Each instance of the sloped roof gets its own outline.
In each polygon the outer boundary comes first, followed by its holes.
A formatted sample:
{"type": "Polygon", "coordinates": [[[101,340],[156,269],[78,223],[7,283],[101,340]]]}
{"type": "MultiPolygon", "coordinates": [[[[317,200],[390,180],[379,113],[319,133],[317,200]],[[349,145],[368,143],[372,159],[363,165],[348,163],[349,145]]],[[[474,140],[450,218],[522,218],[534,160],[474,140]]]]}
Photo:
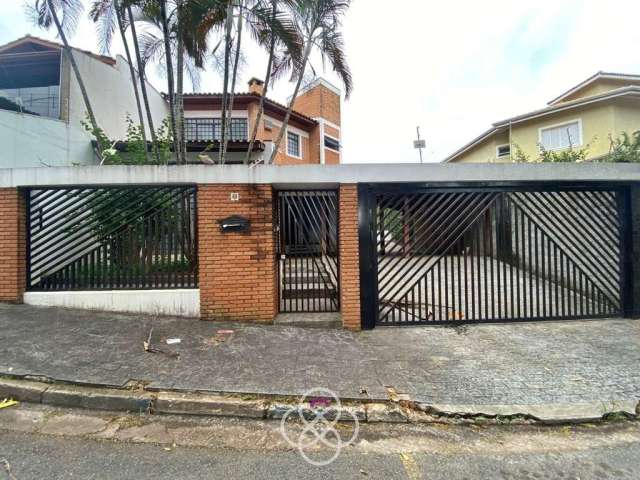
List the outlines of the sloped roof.
{"type": "MultiPolygon", "coordinates": [[[[7,54],[10,50],[25,44],[31,43],[31,44],[54,50],[60,50],[64,46],[60,43],[27,34],[27,35],[0,46],[0,55],[7,54]]],[[[97,54],[87,50],[77,48],[72,46],[74,50],[84,53],[108,65],[115,65],[116,61],[114,58],[107,56],[97,54]]]]}
{"type": "Polygon", "coordinates": [[[553,106],[579,91],[600,80],[616,80],[623,81],[627,80],[635,82],[640,82],[640,75],[609,72],[600,71],[595,74],[548,102],[548,106],[553,106]]]}
{"type": "MultiPolygon", "coordinates": [[[[184,98],[217,98],[221,99],[224,95],[222,93],[214,92],[196,92],[192,93],[185,93],[184,98]]],[[[235,99],[244,100],[251,99],[249,100],[260,99],[261,95],[255,92],[236,92],[234,95],[235,99]]],[[[288,106],[265,97],[265,106],[269,106],[282,113],[286,112],[288,106]]],[[[317,121],[312,118],[297,111],[293,110],[292,113],[292,117],[295,117],[298,121],[302,121],[309,124],[316,125],[317,121]]]]}
{"type": "Polygon", "coordinates": [[[450,162],[463,153],[467,151],[496,134],[504,132],[509,126],[552,114],[614,99],[625,96],[631,96],[640,98],[640,86],[628,86],[608,91],[601,94],[562,103],[558,103],[547,107],[509,118],[493,123],[492,127],[453,153],[443,160],[444,163],[450,162]]]}

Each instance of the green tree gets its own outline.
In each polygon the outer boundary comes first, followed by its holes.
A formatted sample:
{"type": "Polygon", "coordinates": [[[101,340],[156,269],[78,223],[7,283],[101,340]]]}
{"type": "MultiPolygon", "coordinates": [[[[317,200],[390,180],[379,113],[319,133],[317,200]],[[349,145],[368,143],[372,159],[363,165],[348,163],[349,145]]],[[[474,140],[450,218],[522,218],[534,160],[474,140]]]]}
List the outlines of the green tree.
{"type": "Polygon", "coordinates": [[[274,162],[285,132],[308,65],[310,56],[313,50],[317,48],[322,58],[323,62],[328,61],[341,80],[345,88],[345,94],[348,99],[353,87],[352,76],[345,57],[343,37],[340,31],[342,19],[350,5],[351,0],[299,0],[292,2],[291,11],[303,43],[303,54],[300,61],[292,57],[287,57],[280,59],[276,69],[280,74],[290,69],[293,73],[292,79],[296,79],[296,84],[288,106],[282,126],[275,142],[270,162],[274,162]]]}
{"type": "Polygon", "coordinates": [[[636,131],[631,134],[624,132],[618,137],[614,139],[610,134],[610,149],[608,154],[601,161],[607,162],[630,163],[640,163],[640,131],[636,131]]]}
{"type": "Polygon", "coordinates": [[[144,152],[147,164],[149,160],[145,128],[145,124],[140,97],[137,77],[130,51],[129,44],[126,34],[128,19],[125,9],[118,0],[96,0],[93,4],[89,15],[92,21],[98,24],[98,38],[101,52],[105,54],[109,53],[114,32],[117,26],[122,42],[129,67],[132,88],[134,93],[138,115],[140,130],[144,143],[144,152]]]}

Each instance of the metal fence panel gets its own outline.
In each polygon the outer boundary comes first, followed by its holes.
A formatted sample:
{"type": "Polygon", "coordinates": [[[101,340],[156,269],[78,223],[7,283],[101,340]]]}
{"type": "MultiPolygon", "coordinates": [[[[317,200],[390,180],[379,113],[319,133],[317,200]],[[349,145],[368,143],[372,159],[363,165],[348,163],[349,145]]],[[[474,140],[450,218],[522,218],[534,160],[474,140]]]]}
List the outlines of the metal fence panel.
{"type": "Polygon", "coordinates": [[[73,290],[191,288],[197,287],[196,188],[192,186],[109,186],[29,189],[27,193],[28,215],[27,238],[28,250],[27,289],[32,290],[54,291],[73,290]]]}

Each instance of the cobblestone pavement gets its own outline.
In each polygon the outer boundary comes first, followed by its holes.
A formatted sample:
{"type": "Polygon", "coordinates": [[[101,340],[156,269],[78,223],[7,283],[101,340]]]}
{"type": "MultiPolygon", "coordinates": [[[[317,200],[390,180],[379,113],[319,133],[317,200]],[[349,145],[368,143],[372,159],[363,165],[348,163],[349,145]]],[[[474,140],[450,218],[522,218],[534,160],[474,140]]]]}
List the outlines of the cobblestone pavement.
{"type": "Polygon", "coordinates": [[[59,380],[120,386],[131,380],[143,380],[157,388],[281,394],[300,394],[312,387],[323,386],[334,390],[342,397],[387,398],[390,386],[418,401],[433,403],[495,405],[579,403],[640,398],[640,321],[618,319],[583,321],[475,325],[455,328],[435,327],[384,328],[358,333],[336,330],[304,329],[294,327],[205,322],[187,319],[146,317],[0,304],[0,374],[41,375],[59,380]],[[168,337],[180,337],[181,343],[164,347],[181,353],[178,359],[143,351],[143,343],[153,326],[153,342],[168,337]],[[234,330],[231,334],[218,333],[219,329],[234,330]]]}

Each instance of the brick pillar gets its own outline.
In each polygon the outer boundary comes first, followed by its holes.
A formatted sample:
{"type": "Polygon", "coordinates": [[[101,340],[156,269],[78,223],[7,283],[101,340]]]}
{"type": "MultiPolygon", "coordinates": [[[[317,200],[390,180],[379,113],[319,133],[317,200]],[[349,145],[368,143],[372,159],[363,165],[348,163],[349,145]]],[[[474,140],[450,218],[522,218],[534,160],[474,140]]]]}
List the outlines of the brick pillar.
{"type": "Polygon", "coordinates": [[[361,324],[359,261],[358,226],[358,198],[357,185],[353,184],[340,186],[339,202],[340,206],[339,219],[339,228],[340,280],[341,309],[344,328],[352,330],[361,330],[361,324]]]}
{"type": "Polygon", "coordinates": [[[0,188],[0,263],[2,270],[0,277],[0,302],[22,303],[26,280],[26,216],[25,204],[22,192],[15,188],[0,188]]]}
{"type": "Polygon", "coordinates": [[[255,186],[251,185],[226,184],[222,185],[198,185],[198,239],[201,318],[208,320],[230,320],[264,322],[271,322],[277,313],[277,296],[275,246],[273,227],[274,213],[272,190],[270,185],[255,186]],[[249,233],[221,233],[217,221],[233,214],[248,218],[251,224],[249,233]],[[239,201],[231,200],[231,192],[239,194],[239,201]]]}

